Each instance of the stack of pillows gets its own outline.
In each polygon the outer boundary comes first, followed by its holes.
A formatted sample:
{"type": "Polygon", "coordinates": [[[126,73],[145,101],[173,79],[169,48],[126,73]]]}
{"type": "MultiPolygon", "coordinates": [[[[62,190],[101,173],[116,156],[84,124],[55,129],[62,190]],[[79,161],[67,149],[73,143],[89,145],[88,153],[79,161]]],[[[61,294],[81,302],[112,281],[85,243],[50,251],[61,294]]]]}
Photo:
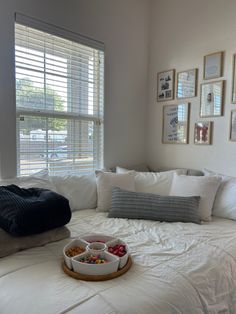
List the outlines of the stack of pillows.
{"type": "Polygon", "coordinates": [[[162,172],[137,172],[118,167],[117,166],[116,173],[102,172],[97,172],[97,194],[98,198],[97,211],[101,212],[108,211],[108,217],[115,218],[145,219],[172,222],[190,222],[199,224],[203,221],[211,221],[213,215],[224,218],[232,219],[236,219],[236,178],[227,177],[222,175],[205,170],[204,172],[205,176],[188,176],[185,169],[174,170],[162,172]]]}
{"type": "MultiPolygon", "coordinates": [[[[108,212],[108,217],[115,218],[143,219],[172,222],[190,222],[199,224],[203,221],[210,222],[213,216],[236,220],[236,178],[227,176],[213,172],[209,170],[204,170],[204,176],[195,176],[187,175],[187,170],[182,169],[160,172],[148,172],[147,169],[141,169],[146,172],[131,171],[117,166],[116,173],[99,171],[95,175],[83,176],[77,176],[69,175],[61,177],[54,176],[50,177],[46,171],[30,177],[14,179],[13,181],[4,181],[0,182],[0,186],[14,184],[23,188],[41,188],[48,189],[59,194],[68,200],[71,211],[96,208],[97,212],[108,212]]],[[[42,233],[31,235],[25,235],[16,238],[3,230],[0,224],[0,257],[11,254],[22,249],[43,245],[49,242],[57,241],[70,236],[70,231],[65,227],[60,227],[49,230],[44,229],[42,233]]],[[[66,204],[67,212],[66,223],[70,218],[67,201],[63,199],[66,204]]],[[[56,228],[56,221],[51,220],[56,228]]],[[[15,223],[23,221],[15,219],[15,223]]],[[[6,225],[6,221],[1,222],[6,225]]],[[[12,225],[13,229],[16,227],[12,225]]],[[[38,227],[45,227],[41,225],[38,227]]]]}

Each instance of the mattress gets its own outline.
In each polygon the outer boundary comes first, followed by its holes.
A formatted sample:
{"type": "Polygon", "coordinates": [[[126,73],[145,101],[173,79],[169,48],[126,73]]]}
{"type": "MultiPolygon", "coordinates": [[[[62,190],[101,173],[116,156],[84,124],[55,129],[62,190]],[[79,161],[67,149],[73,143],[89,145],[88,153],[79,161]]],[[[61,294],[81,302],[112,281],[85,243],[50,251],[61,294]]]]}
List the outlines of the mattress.
{"type": "Polygon", "coordinates": [[[161,223],[152,221],[117,219],[110,219],[106,217],[106,213],[96,213],[93,209],[74,212],[69,228],[73,237],[77,237],[89,232],[101,232],[113,235],[121,238],[129,244],[134,264],[126,274],[118,278],[108,281],[95,283],[79,281],[67,276],[61,269],[62,249],[71,240],[68,239],[20,252],[0,259],[0,314],[55,314],[59,313],[80,314],[101,313],[105,314],[118,313],[138,313],[143,314],[162,313],[236,313],[236,222],[224,219],[215,219],[211,222],[200,225],[189,223],[161,223]]]}

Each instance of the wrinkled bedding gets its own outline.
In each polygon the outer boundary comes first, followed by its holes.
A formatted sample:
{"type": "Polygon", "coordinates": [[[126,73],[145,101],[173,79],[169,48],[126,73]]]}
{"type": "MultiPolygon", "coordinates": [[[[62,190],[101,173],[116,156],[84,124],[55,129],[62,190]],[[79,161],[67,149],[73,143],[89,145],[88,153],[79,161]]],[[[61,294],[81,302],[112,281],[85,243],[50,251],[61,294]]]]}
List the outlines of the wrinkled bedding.
{"type": "Polygon", "coordinates": [[[106,218],[106,213],[97,213],[93,210],[85,210],[74,213],[69,226],[73,238],[89,232],[105,232],[121,238],[129,244],[131,253],[134,263],[132,267],[125,275],[110,281],[93,283],[74,280],[63,273],[61,266],[62,250],[68,239],[20,252],[0,259],[0,314],[46,314],[59,313],[80,314],[101,313],[105,314],[118,313],[162,314],[175,313],[236,313],[236,222],[224,219],[215,219],[211,222],[200,225],[189,223],[163,223],[140,220],[110,219],[106,218]]]}

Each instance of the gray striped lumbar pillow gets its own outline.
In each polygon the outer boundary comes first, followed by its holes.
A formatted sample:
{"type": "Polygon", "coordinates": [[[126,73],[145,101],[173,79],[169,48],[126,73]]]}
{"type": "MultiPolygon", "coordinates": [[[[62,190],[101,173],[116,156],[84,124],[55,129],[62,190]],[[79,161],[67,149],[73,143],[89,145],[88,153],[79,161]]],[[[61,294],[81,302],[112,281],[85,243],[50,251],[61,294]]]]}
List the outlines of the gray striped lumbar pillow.
{"type": "Polygon", "coordinates": [[[153,194],[147,193],[140,193],[123,190],[115,186],[112,191],[112,203],[111,208],[109,212],[108,217],[113,218],[119,218],[142,219],[154,220],[170,222],[190,222],[200,224],[199,205],[200,197],[198,196],[183,197],[175,196],[161,196],[153,194]]]}

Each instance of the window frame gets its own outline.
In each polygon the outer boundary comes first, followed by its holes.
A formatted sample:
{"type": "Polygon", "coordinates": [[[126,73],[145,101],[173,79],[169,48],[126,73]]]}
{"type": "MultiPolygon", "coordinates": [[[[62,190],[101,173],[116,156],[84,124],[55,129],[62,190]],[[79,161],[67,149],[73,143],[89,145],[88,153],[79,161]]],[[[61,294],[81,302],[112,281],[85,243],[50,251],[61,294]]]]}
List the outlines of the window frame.
{"type": "MultiPolygon", "coordinates": [[[[45,32],[48,34],[63,38],[98,50],[99,58],[99,64],[103,63],[101,68],[103,80],[103,84],[100,84],[100,74],[93,73],[98,76],[95,78],[99,81],[97,87],[97,105],[98,109],[96,116],[79,112],[64,112],[45,109],[46,110],[38,109],[32,109],[21,107],[16,105],[16,118],[17,122],[16,125],[17,147],[16,151],[17,155],[17,174],[19,177],[21,168],[20,165],[20,132],[19,121],[22,116],[26,116],[41,117],[46,119],[55,118],[64,119],[68,121],[72,121],[73,125],[77,121],[84,121],[93,122],[94,126],[96,139],[94,142],[97,146],[93,151],[93,168],[103,168],[104,144],[104,100],[105,78],[104,73],[105,69],[105,51],[104,44],[89,38],[71,32],[55,26],[31,18],[20,14],[16,14],[15,19],[15,25],[18,24],[45,32]],[[103,58],[101,59],[100,53],[103,53],[103,58]],[[102,111],[99,110],[102,103],[102,111]],[[101,149],[101,141],[102,143],[102,152],[101,149]],[[102,96],[102,102],[100,99],[102,96]]],[[[44,50],[42,50],[44,59],[44,65],[43,69],[44,81],[45,83],[45,72],[47,75],[46,62],[47,58],[44,50]]],[[[53,56],[61,57],[60,51],[58,52],[53,51],[53,56]]],[[[22,67],[18,67],[15,61],[15,70],[22,67]]],[[[48,155],[47,157],[46,164],[49,170],[48,163],[48,155]]],[[[72,56],[68,53],[67,60],[72,56]]],[[[73,139],[73,146],[76,141],[73,139]]],[[[46,134],[50,130],[46,129],[46,134]]],[[[74,68],[71,65],[70,70],[74,68]]],[[[46,136],[47,141],[48,143],[48,136],[46,136]]],[[[65,58],[65,54],[63,54],[63,58],[65,58]]],[[[96,72],[96,68],[94,68],[94,72],[96,72]]],[[[70,80],[67,84],[71,84],[70,80]]],[[[15,42],[15,49],[16,47],[16,40],[15,42]]],[[[49,149],[47,144],[47,151],[49,149]]],[[[68,74],[64,77],[68,77],[68,74]]],[[[73,157],[73,163],[75,158],[73,157]]],[[[32,49],[36,49],[32,47],[32,49]]]]}

